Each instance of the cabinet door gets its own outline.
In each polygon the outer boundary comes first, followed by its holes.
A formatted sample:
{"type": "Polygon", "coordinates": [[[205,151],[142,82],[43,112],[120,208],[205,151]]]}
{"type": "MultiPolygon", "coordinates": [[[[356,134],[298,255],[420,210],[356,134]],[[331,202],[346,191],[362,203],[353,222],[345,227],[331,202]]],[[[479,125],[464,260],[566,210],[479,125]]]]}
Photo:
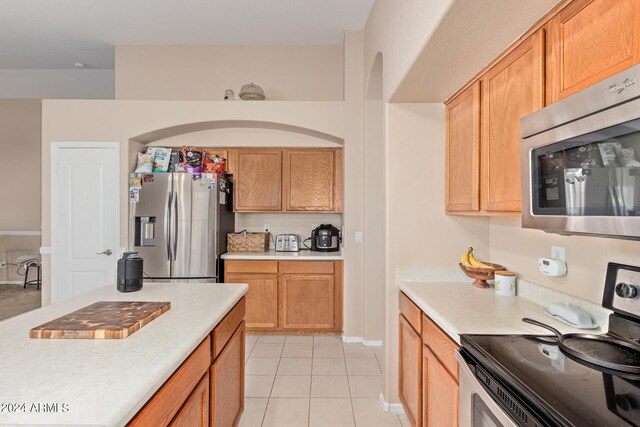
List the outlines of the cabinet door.
{"type": "Polygon", "coordinates": [[[248,283],[249,289],[246,295],[246,326],[253,329],[258,328],[277,328],[278,312],[278,278],[277,274],[226,273],[225,280],[228,283],[248,283]]]}
{"type": "Polygon", "coordinates": [[[234,170],[234,211],[282,211],[281,199],[282,179],[282,151],[262,149],[258,150],[244,149],[239,149],[236,154],[234,170]]]}
{"type": "Polygon", "coordinates": [[[334,275],[324,274],[282,274],[280,282],[280,305],[281,327],[285,329],[335,329],[335,286],[334,275]]]}
{"type": "Polygon", "coordinates": [[[170,427],[209,427],[209,375],[207,372],[196,388],[177,414],[170,424],[170,427]]]}
{"type": "Polygon", "coordinates": [[[520,118],[543,107],[544,99],[544,31],[540,30],[524,41],[505,57],[488,70],[482,78],[482,175],[482,210],[489,212],[521,212],[520,165],[520,118]]]}
{"type": "Polygon", "coordinates": [[[445,200],[447,213],[479,211],[480,122],[480,82],[478,81],[446,104],[446,189],[445,200]]]}
{"type": "Polygon", "coordinates": [[[547,89],[547,103],[550,104],[638,63],[640,43],[640,2],[636,0],[575,0],[548,22],[547,89]]]}
{"type": "Polygon", "coordinates": [[[421,361],[422,357],[422,341],[420,335],[413,329],[404,316],[400,315],[399,340],[399,396],[405,410],[408,419],[414,427],[418,427],[422,426],[422,365],[421,361]]]}
{"type": "Polygon", "coordinates": [[[211,368],[211,400],[210,423],[211,427],[233,427],[237,425],[244,408],[244,382],[245,324],[242,322],[222,352],[214,362],[211,368]]]}
{"type": "Polygon", "coordinates": [[[425,426],[450,427],[458,427],[459,423],[459,388],[458,384],[455,380],[443,366],[427,346],[424,346],[423,353],[423,380],[422,413],[425,426]]]}
{"type": "Polygon", "coordinates": [[[334,211],[335,164],[334,150],[284,150],[284,167],[283,171],[284,181],[284,195],[285,211],[334,211]]]}

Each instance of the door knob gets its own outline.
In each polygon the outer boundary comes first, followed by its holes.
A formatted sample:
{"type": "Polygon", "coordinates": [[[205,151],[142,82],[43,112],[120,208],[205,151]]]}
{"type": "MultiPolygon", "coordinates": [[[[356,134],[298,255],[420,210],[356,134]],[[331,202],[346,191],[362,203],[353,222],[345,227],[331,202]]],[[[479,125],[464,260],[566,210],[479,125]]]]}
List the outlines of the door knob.
{"type": "Polygon", "coordinates": [[[111,249],[106,249],[105,251],[96,253],[98,255],[105,255],[109,256],[113,253],[111,249]]]}

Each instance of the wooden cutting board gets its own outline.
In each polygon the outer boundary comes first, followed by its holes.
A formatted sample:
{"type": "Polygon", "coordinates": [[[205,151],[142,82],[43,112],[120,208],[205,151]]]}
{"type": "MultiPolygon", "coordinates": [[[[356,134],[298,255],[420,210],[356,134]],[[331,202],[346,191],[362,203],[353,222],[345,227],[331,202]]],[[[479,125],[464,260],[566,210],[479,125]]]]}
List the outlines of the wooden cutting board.
{"type": "Polygon", "coordinates": [[[34,328],[29,331],[30,338],[53,339],[121,339],[127,337],[156,318],[170,309],[170,302],[118,301],[100,301],[34,328]]]}

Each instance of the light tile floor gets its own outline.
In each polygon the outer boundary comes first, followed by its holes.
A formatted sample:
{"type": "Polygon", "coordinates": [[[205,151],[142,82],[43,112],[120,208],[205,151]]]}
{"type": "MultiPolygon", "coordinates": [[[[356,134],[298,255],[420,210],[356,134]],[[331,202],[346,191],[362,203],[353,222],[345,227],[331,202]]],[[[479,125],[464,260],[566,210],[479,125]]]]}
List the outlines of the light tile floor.
{"type": "Polygon", "coordinates": [[[315,337],[297,336],[262,336],[246,335],[245,394],[245,407],[239,427],[352,427],[356,426],[379,427],[408,427],[409,423],[405,416],[386,413],[380,407],[379,398],[382,388],[381,351],[355,343],[342,343],[340,337],[320,336],[315,337]]]}

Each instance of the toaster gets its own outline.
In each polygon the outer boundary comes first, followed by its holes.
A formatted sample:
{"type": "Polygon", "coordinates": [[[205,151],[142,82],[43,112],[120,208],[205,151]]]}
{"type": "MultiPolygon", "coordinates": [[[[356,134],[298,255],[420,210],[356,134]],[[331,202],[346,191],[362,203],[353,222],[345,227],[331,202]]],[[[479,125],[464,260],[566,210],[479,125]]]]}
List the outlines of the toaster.
{"type": "Polygon", "coordinates": [[[276,245],[275,250],[281,252],[298,252],[301,247],[301,239],[300,235],[294,234],[280,234],[276,236],[276,245]]]}

